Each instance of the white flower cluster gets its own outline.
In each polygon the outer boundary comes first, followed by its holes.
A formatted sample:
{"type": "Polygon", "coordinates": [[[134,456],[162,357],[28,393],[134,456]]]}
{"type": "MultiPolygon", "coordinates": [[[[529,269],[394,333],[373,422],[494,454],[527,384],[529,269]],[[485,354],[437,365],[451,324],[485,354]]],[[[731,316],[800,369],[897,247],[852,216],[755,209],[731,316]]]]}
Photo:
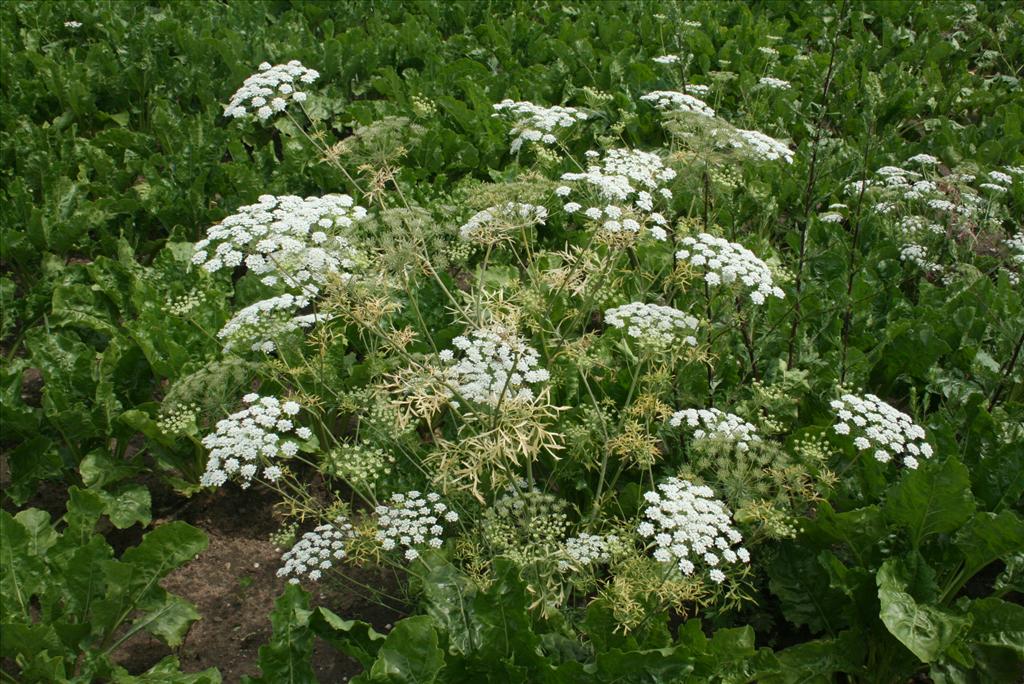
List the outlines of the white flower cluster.
{"type": "Polygon", "coordinates": [[[283,566],[276,573],[278,578],[289,577],[290,584],[298,584],[303,575],[314,581],[319,580],[324,572],[346,556],[345,542],[354,535],[352,526],[343,517],[339,517],[332,523],[317,526],[313,531],[305,533],[290,550],[282,555],[283,566]]]}
{"type": "Polygon", "coordinates": [[[932,155],[922,153],[910,157],[907,161],[910,163],[915,163],[924,166],[931,166],[939,164],[940,160],[932,155]]]}
{"type": "Polygon", "coordinates": [[[82,23],[78,21],[74,20],[69,20],[64,22],[64,27],[73,29],[77,29],[81,27],[82,23]]]}
{"type": "Polygon", "coordinates": [[[587,120],[587,113],[572,107],[557,106],[549,107],[542,107],[529,102],[506,99],[492,106],[497,111],[493,116],[506,116],[512,119],[514,123],[511,133],[514,137],[510,150],[513,154],[517,153],[525,142],[539,142],[546,145],[554,144],[557,140],[554,131],[571,127],[577,122],[587,120]]]}
{"type": "Polygon", "coordinates": [[[689,113],[707,117],[715,117],[715,111],[702,100],[689,94],[676,91],[653,91],[640,97],[640,100],[650,103],[659,110],[689,113]]]}
{"type": "Polygon", "coordinates": [[[250,406],[217,422],[215,433],[203,437],[202,443],[210,452],[206,470],[199,483],[204,486],[222,486],[232,477],[240,478],[242,488],[247,488],[262,466],[264,478],[272,482],[281,477],[281,469],[273,462],[278,458],[290,458],[298,452],[300,444],[292,436],[303,441],[313,435],[309,428],[295,426],[293,418],[302,408],[294,401],[282,402],[274,397],[261,397],[255,393],[246,395],[242,400],[250,406]]]}
{"type": "Polygon", "coordinates": [[[463,240],[492,244],[506,238],[527,226],[545,223],[548,215],[547,209],[543,206],[524,203],[508,202],[504,204],[490,207],[477,213],[458,229],[463,240]]]}
{"type": "Polygon", "coordinates": [[[929,252],[927,246],[911,242],[902,245],[900,249],[900,260],[904,262],[912,264],[924,271],[930,273],[942,272],[944,270],[941,265],[933,261],[929,257],[929,252]]]}
{"type": "Polygon", "coordinates": [[[719,584],[727,578],[718,566],[723,563],[750,562],[749,552],[743,547],[732,548],[742,541],[742,537],[732,524],[729,511],[707,486],[697,486],[686,480],[671,478],[658,485],[657,490],[645,493],[644,497],[648,505],[644,512],[645,521],[640,523],[637,530],[641,536],[653,540],[656,546],[653,557],[660,562],[675,562],[682,574],[691,575],[696,569],[695,561],[701,561],[710,568],[710,579],[719,584]]]}
{"type": "Polygon", "coordinates": [[[534,399],[534,391],[526,386],[549,380],[548,370],[538,367],[539,353],[514,333],[495,328],[474,330],[467,336],[456,337],[451,343],[463,354],[458,360],[451,349],[442,350],[438,356],[447,365],[443,374],[455,391],[449,390],[449,398],[454,398],[455,393],[465,399],[496,407],[503,401],[525,402],[534,399]]]}
{"type": "Polygon", "coordinates": [[[613,551],[621,543],[616,535],[594,535],[586,533],[581,533],[577,536],[566,539],[563,552],[567,558],[558,562],[559,571],[565,572],[575,567],[594,565],[610,562],[613,551]]]}
{"type": "Polygon", "coordinates": [[[225,116],[236,118],[243,118],[254,114],[260,121],[265,121],[275,114],[286,110],[288,103],[292,101],[301,103],[307,99],[307,94],[299,88],[314,82],[320,76],[317,71],[304,67],[299,61],[293,60],[285,64],[271,65],[267,62],[261,63],[256,73],[246,79],[243,84],[234,94],[224,111],[225,116]]]}
{"type": "MultiPolygon", "coordinates": [[[[662,214],[653,210],[656,195],[670,201],[673,193],[664,185],[676,177],[675,170],[664,166],[660,157],[654,153],[625,149],[612,149],[606,153],[600,164],[593,164],[583,173],[564,173],[561,180],[580,183],[584,192],[589,192],[593,201],[595,192],[597,201],[585,210],[579,202],[569,201],[562,207],[569,214],[581,211],[590,220],[599,221],[601,230],[610,233],[639,233],[645,225],[652,238],[664,240],[668,237],[664,227],[669,222],[662,214]]],[[[568,186],[562,186],[555,191],[559,196],[568,197],[574,190],[568,186]]]]}
{"type": "Polygon", "coordinates": [[[705,439],[735,443],[737,451],[746,451],[750,449],[750,444],[761,440],[754,426],[735,414],[723,412],[715,408],[708,409],[687,409],[676,412],[670,417],[669,424],[673,427],[680,427],[684,421],[689,428],[693,428],[693,437],[698,440],[705,439]]]}
{"type": "Polygon", "coordinates": [[[768,76],[760,77],[758,84],[761,87],[779,90],[787,90],[791,89],[791,84],[787,81],[768,76]]]}
{"type": "Polygon", "coordinates": [[[680,55],[672,54],[667,54],[659,56],[653,58],[652,61],[658,64],[669,65],[678,63],[681,59],[680,55]]]}
{"type": "Polygon", "coordinates": [[[443,522],[453,523],[459,520],[458,514],[441,501],[439,495],[435,493],[422,494],[415,490],[404,494],[400,493],[393,494],[390,500],[391,505],[379,505],[374,509],[378,516],[378,531],[376,537],[385,551],[390,551],[404,546],[406,560],[414,560],[420,556],[416,547],[428,546],[432,548],[440,548],[442,544],[443,522]]]}
{"type": "Polygon", "coordinates": [[[762,305],[770,295],[780,299],[784,298],[784,292],[778,287],[773,285],[772,274],[766,263],[742,245],[702,232],[695,238],[687,236],[681,240],[685,248],[676,253],[676,258],[705,269],[704,281],[713,287],[723,283],[728,285],[738,281],[746,288],[750,290],[749,295],[752,302],[757,305],[762,305]]]}
{"type": "Polygon", "coordinates": [[[1021,266],[1024,266],[1024,232],[1018,232],[1017,234],[1005,240],[1004,243],[1011,253],[1010,260],[1021,266]]]}
{"type": "Polygon", "coordinates": [[[262,300],[248,306],[237,312],[223,327],[216,336],[224,342],[224,351],[229,352],[241,349],[271,353],[277,348],[276,340],[290,332],[309,327],[325,319],[323,315],[311,314],[295,316],[295,312],[309,304],[309,298],[288,293],[262,300]]]}
{"type": "Polygon", "coordinates": [[[625,328],[628,335],[644,344],[649,345],[657,349],[662,349],[676,341],[695,347],[698,342],[692,333],[696,332],[698,320],[694,317],[672,307],[633,301],[632,303],[606,310],[605,319],[608,324],[616,328],[625,328]]]}
{"type": "Polygon", "coordinates": [[[888,463],[894,456],[901,457],[905,467],[916,469],[919,464],[917,457],[930,458],[933,452],[932,447],[925,440],[925,430],[914,423],[911,418],[872,394],[866,394],[862,397],[845,393],[840,399],[832,401],[830,405],[836,411],[837,421],[833,428],[838,435],[854,435],[853,443],[861,451],[872,449],[874,458],[882,463],[888,463]]]}
{"type": "Polygon", "coordinates": [[[792,163],[794,158],[793,153],[785,143],[756,130],[735,129],[732,141],[733,147],[741,149],[758,160],[769,161],[782,160],[788,163],[792,163]]]}
{"type": "Polygon", "coordinates": [[[232,269],[244,264],[252,273],[262,276],[262,282],[269,286],[282,284],[290,289],[313,295],[328,276],[336,275],[346,280],[356,265],[357,253],[346,239],[336,234],[338,230],[347,228],[367,215],[366,209],[355,204],[349,195],[328,195],[320,197],[309,197],[261,195],[257,204],[243,206],[235,213],[211,228],[205,238],[196,243],[192,262],[211,273],[226,268],[232,269]]]}

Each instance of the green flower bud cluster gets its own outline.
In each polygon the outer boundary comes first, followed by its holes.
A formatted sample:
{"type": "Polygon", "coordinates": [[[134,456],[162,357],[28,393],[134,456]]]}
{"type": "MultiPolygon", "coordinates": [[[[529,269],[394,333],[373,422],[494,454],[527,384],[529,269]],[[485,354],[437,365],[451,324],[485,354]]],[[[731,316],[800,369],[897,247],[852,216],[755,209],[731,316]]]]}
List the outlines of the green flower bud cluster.
{"type": "Polygon", "coordinates": [[[393,471],[395,460],[394,456],[374,446],[363,444],[344,444],[325,455],[323,469],[326,474],[344,479],[355,488],[372,487],[383,477],[389,476],[393,471]]]}

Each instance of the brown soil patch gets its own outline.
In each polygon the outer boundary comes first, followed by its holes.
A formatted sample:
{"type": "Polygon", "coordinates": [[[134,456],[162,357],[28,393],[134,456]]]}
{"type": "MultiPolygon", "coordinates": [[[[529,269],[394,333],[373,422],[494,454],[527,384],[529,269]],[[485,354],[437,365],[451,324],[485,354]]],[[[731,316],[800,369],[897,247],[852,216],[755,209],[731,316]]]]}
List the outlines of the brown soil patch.
{"type": "MultiPolygon", "coordinates": [[[[205,497],[186,507],[178,517],[204,530],[210,537],[209,547],[194,561],[170,574],[162,583],[166,589],[194,603],[203,618],[193,624],[183,643],[176,651],[184,671],[192,672],[211,667],[219,668],[225,683],[240,682],[243,675],[258,676],[258,649],[271,638],[269,615],[287,583],[276,576],[281,554],[267,538],[278,526],[271,513],[274,497],[256,490],[242,491],[230,488],[205,497]]],[[[382,631],[400,616],[336,585],[306,584],[315,605],[324,605],[344,618],[366,620],[382,631]]],[[[358,662],[336,651],[324,642],[316,640],[312,664],[320,682],[342,682],[362,670],[358,662]]],[[[133,640],[118,654],[117,661],[132,673],[141,673],[172,651],[163,643],[147,635],[133,640]]],[[[371,570],[357,574],[359,582],[382,587],[382,578],[371,570]]]]}

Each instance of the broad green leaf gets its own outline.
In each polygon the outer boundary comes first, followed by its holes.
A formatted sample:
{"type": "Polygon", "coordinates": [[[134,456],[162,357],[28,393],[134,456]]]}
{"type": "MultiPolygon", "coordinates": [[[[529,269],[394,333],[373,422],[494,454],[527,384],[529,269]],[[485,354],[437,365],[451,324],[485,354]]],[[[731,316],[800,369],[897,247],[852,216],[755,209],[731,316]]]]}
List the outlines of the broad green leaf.
{"type": "Polygon", "coordinates": [[[202,617],[193,604],[160,588],[158,591],[154,591],[152,597],[140,602],[139,609],[143,612],[132,623],[131,630],[145,629],[162,640],[169,646],[173,648],[180,646],[191,624],[202,617]]]}
{"type": "Polygon", "coordinates": [[[400,620],[381,645],[376,659],[368,673],[354,679],[353,682],[389,684],[428,684],[437,680],[438,673],[444,665],[444,654],[438,645],[438,638],[432,617],[427,616],[416,616],[400,620]]]}
{"type": "Polygon", "coordinates": [[[58,535],[52,526],[49,513],[38,509],[30,508],[19,512],[15,516],[15,520],[21,524],[28,534],[27,546],[29,555],[45,558],[46,552],[58,541],[58,535]]]}
{"type": "Polygon", "coordinates": [[[861,564],[866,564],[879,554],[878,543],[888,532],[882,512],[877,506],[870,506],[837,513],[827,501],[819,503],[816,519],[807,522],[807,530],[803,539],[809,539],[824,546],[840,543],[845,544],[861,564]]]}
{"type": "Polygon", "coordinates": [[[922,662],[930,663],[939,661],[952,646],[962,639],[971,623],[970,619],[934,605],[920,604],[907,591],[906,583],[898,561],[890,560],[884,563],[877,573],[878,594],[881,607],[880,617],[888,630],[922,662]]]}
{"type": "Polygon", "coordinates": [[[344,620],[325,607],[318,607],[311,616],[310,625],[317,636],[329,642],[334,648],[355,658],[366,668],[372,664],[383,640],[387,637],[375,631],[369,623],[356,620],[344,620]]]}
{"type": "Polygon", "coordinates": [[[144,673],[137,675],[131,675],[120,667],[116,669],[111,680],[113,684],[220,684],[223,680],[216,668],[210,668],[197,673],[182,673],[180,662],[176,656],[167,656],[144,673]]]}
{"type": "Polygon", "coordinates": [[[956,535],[955,542],[963,554],[965,561],[964,577],[965,581],[989,564],[997,559],[1010,554],[1024,552],[1024,520],[1012,510],[1005,510],[998,514],[986,512],[977,513],[956,535]]]}
{"type": "Polygon", "coordinates": [[[278,598],[270,617],[273,631],[270,641],[259,648],[259,665],[262,675],[257,678],[244,677],[242,682],[265,682],[269,684],[305,684],[317,681],[310,663],[312,655],[314,633],[309,627],[312,612],[309,608],[309,594],[297,585],[289,584],[282,595],[278,598]]]}
{"type": "Polygon", "coordinates": [[[146,534],[138,546],[128,549],[119,560],[109,560],[102,563],[107,589],[104,599],[93,604],[93,632],[98,635],[109,635],[137,611],[143,611],[134,624],[144,628],[152,623],[159,631],[169,633],[175,639],[181,619],[188,611],[179,605],[168,606],[165,598],[168,594],[158,583],[167,573],[191,560],[208,546],[208,538],[202,531],[179,520],[159,527],[146,534]],[[145,611],[153,611],[160,614],[154,616],[145,611]]]}
{"type": "Polygon", "coordinates": [[[791,543],[783,546],[781,552],[768,568],[770,590],[780,599],[782,611],[787,620],[796,625],[805,625],[814,633],[826,632],[835,635],[847,624],[846,612],[850,598],[831,587],[829,574],[817,558],[795,544],[791,543]]]}
{"type": "Polygon", "coordinates": [[[3,636],[0,640],[0,657],[14,659],[20,656],[25,659],[32,658],[37,654],[47,650],[53,655],[64,650],[60,640],[52,625],[23,623],[5,623],[0,626],[3,636]]]}
{"type": "Polygon", "coordinates": [[[1011,650],[1024,660],[1024,607],[996,598],[991,597],[974,600],[967,611],[974,619],[970,629],[969,638],[972,642],[987,646],[1006,648],[1011,650]]]}
{"type": "MultiPolygon", "coordinates": [[[[52,441],[43,435],[36,435],[21,443],[6,454],[11,472],[11,483],[3,491],[16,504],[21,505],[35,493],[41,480],[58,478],[62,472],[64,465],[52,441]]],[[[0,420],[5,426],[9,425],[7,418],[0,420]]]]}
{"type": "Polygon", "coordinates": [[[4,620],[25,622],[30,620],[30,609],[32,598],[43,590],[47,581],[48,571],[43,558],[31,554],[32,537],[23,525],[6,511],[0,509],[0,600],[2,600],[4,620]]]}
{"type": "Polygon", "coordinates": [[[150,510],[151,502],[149,490],[144,485],[127,484],[111,492],[100,490],[100,493],[104,500],[107,514],[114,526],[121,530],[131,526],[137,522],[144,526],[148,525],[152,519],[150,510]]]}
{"type": "Polygon", "coordinates": [[[908,529],[915,548],[932,535],[953,532],[969,519],[975,509],[975,504],[970,488],[970,481],[967,469],[953,456],[940,463],[925,463],[919,469],[906,473],[900,481],[888,491],[885,511],[889,520],[908,529]]]}
{"type": "Polygon", "coordinates": [[[779,651],[775,654],[778,670],[759,675],[756,681],[768,684],[830,684],[836,680],[835,674],[841,672],[854,674],[860,671],[864,648],[863,640],[852,631],[844,631],[837,638],[808,641],[779,651]]]}
{"type": "Polygon", "coordinates": [[[62,571],[64,591],[63,595],[65,614],[85,624],[89,622],[90,609],[93,601],[101,599],[106,593],[105,577],[103,572],[104,562],[111,560],[114,552],[101,536],[96,535],[73,552],[62,571]]]}
{"type": "Polygon", "coordinates": [[[87,487],[102,486],[134,476],[142,470],[141,466],[134,463],[123,461],[116,461],[106,449],[94,449],[87,454],[79,464],[79,469],[83,482],[87,487]]]}

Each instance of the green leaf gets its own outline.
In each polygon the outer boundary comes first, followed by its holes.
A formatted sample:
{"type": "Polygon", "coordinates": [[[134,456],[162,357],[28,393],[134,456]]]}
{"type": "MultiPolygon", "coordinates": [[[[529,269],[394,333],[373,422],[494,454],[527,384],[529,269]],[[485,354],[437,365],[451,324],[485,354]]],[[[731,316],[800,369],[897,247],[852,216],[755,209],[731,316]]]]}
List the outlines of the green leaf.
{"type": "Polygon", "coordinates": [[[888,631],[924,663],[933,663],[941,659],[952,646],[961,640],[971,623],[970,619],[930,604],[920,604],[908,592],[902,562],[895,560],[890,560],[883,563],[876,576],[881,607],[880,616],[888,631]]]}
{"type": "Polygon", "coordinates": [[[202,617],[193,604],[164,590],[154,592],[152,598],[140,602],[139,608],[144,613],[132,623],[132,630],[144,629],[161,639],[169,646],[173,648],[180,646],[192,623],[202,617]]]}
{"type": "Polygon", "coordinates": [[[833,544],[845,544],[861,564],[866,564],[878,554],[878,542],[889,533],[881,510],[875,505],[837,513],[826,500],[819,504],[816,519],[806,522],[807,528],[804,539],[812,540],[821,546],[827,547],[833,544]]]}
{"type": "Polygon", "coordinates": [[[438,645],[438,637],[432,617],[427,616],[415,616],[399,621],[381,645],[376,660],[368,672],[351,681],[355,682],[390,684],[427,684],[436,681],[437,675],[444,665],[444,654],[438,645]]]}
{"type": "Polygon", "coordinates": [[[20,657],[24,659],[29,659],[44,651],[59,653],[64,650],[63,646],[53,626],[45,624],[13,623],[4,622],[0,627],[3,637],[0,641],[0,657],[14,659],[20,657]]]}
{"type": "MultiPolygon", "coordinates": [[[[11,484],[3,491],[15,504],[20,505],[36,492],[40,481],[57,478],[61,475],[64,465],[52,441],[43,435],[37,435],[20,443],[7,454],[11,472],[11,484]]],[[[8,425],[6,419],[0,422],[8,425]]]]}
{"type": "Polygon", "coordinates": [[[1024,607],[996,598],[990,597],[976,600],[971,603],[968,612],[974,618],[968,638],[976,644],[1009,649],[1024,660],[1024,607]]]}
{"type": "Polygon", "coordinates": [[[175,603],[158,583],[170,571],[186,563],[207,547],[208,539],[204,532],[181,521],[175,521],[159,527],[145,535],[141,543],[125,552],[120,561],[110,560],[102,563],[107,587],[106,597],[93,605],[94,633],[109,636],[135,612],[141,611],[130,629],[152,628],[158,636],[176,640],[183,632],[181,626],[183,618],[191,613],[180,603],[175,603]]]}
{"type": "Polygon", "coordinates": [[[106,584],[103,569],[105,562],[113,559],[113,550],[100,535],[95,535],[85,544],[75,549],[62,571],[64,591],[65,614],[83,623],[88,623],[91,604],[102,597],[105,593],[106,584]]]}
{"type": "Polygon", "coordinates": [[[850,600],[843,593],[831,588],[829,573],[817,558],[795,544],[786,544],[768,569],[770,590],[780,599],[782,611],[788,621],[796,625],[805,625],[814,633],[826,632],[836,635],[847,623],[844,613],[850,600]]]}
{"type": "Polygon", "coordinates": [[[220,674],[216,668],[210,668],[197,673],[182,673],[179,659],[174,656],[167,656],[141,675],[131,675],[121,668],[117,668],[111,680],[113,684],[220,684],[222,680],[220,674]]]}
{"type": "Polygon", "coordinates": [[[143,468],[135,463],[123,461],[116,461],[106,449],[94,449],[87,454],[79,464],[79,471],[86,486],[91,487],[97,486],[101,487],[111,483],[131,477],[139,473],[143,468]]]}
{"type": "Polygon", "coordinates": [[[258,678],[243,677],[243,682],[266,682],[270,684],[305,684],[317,681],[311,666],[314,633],[309,627],[312,612],[309,608],[309,594],[297,585],[289,584],[277,601],[270,617],[273,631],[270,641],[259,648],[259,665],[262,675],[258,678]]]}
{"type": "Polygon", "coordinates": [[[965,561],[964,582],[993,561],[1010,554],[1024,551],[1024,520],[1011,510],[1005,510],[998,514],[985,512],[976,514],[955,536],[955,544],[962,551],[965,561]]]}
{"type": "Polygon", "coordinates": [[[837,638],[808,641],[782,650],[775,654],[778,670],[758,675],[756,681],[766,684],[830,684],[836,680],[835,674],[841,672],[853,674],[859,672],[864,653],[863,642],[853,631],[848,630],[841,633],[837,638]]]}
{"type": "Polygon", "coordinates": [[[46,551],[52,547],[58,540],[58,535],[51,525],[49,512],[31,508],[18,512],[14,518],[23,526],[29,536],[27,543],[28,551],[31,555],[44,558],[46,551]]]}
{"type": "Polygon", "coordinates": [[[357,659],[366,669],[374,662],[382,641],[387,637],[375,631],[369,623],[356,620],[344,620],[326,608],[318,607],[311,616],[310,625],[316,635],[328,642],[338,650],[357,659]]]}
{"type": "Polygon", "coordinates": [[[0,509],[0,599],[2,599],[4,621],[29,621],[32,597],[40,593],[46,585],[48,570],[42,558],[32,554],[32,535],[23,525],[6,511],[0,509]]]}
{"type": "Polygon", "coordinates": [[[918,469],[908,473],[889,490],[885,507],[885,511],[889,521],[909,529],[915,549],[931,535],[955,531],[970,518],[975,509],[975,502],[971,494],[969,474],[966,467],[953,456],[940,463],[925,463],[918,469]]]}
{"type": "Polygon", "coordinates": [[[152,519],[150,510],[151,504],[150,492],[145,486],[136,484],[128,484],[113,492],[99,490],[105,504],[105,510],[112,523],[119,529],[124,529],[131,526],[137,522],[146,527],[152,519]]]}

